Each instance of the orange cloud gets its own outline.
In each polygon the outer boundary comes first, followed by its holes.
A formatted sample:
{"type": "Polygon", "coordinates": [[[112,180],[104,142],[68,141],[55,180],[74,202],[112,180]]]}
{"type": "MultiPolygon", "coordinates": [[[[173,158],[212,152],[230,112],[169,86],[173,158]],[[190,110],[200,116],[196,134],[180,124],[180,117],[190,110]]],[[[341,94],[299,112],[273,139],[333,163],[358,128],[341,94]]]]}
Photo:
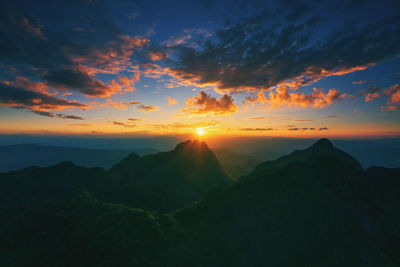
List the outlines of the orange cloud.
{"type": "Polygon", "coordinates": [[[239,130],[244,131],[271,131],[276,129],[273,128],[242,128],[239,130]]]}
{"type": "Polygon", "coordinates": [[[17,76],[15,80],[15,81],[9,83],[9,84],[13,84],[14,86],[23,88],[30,91],[33,91],[47,95],[53,95],[47,85],[42,82],[33,82],[29,80],[28,79],[28,78],[20,76],[17,76]]]}
{"type": "Polygon", "coordinates": [[[339,100],[343,98],[339,91],[331,88],[326,94],[322,90],[314,88],[312,93],[307,95],[307,94],[296,92],[290,92],[286,86],[281,86],[276,89],[276,92],[270,92],[268,98],[263,92],[259,92],[256,97],[248,97],[245,99],[251,103],[259,103],[263,104],[267,103],[272,107],[287,106],[292,107],[292,106],[305,108],[311,106],[314,108],[322,108],[330,105],[339,100]]]}
{"type": "Polygon", "coordinates": [[[247,119],[254,120],[258,120],[269,119],[273,119],[278,117],[276,116],[263,116],[259,117],[252,117],[247,119]]]}
{"type": "Polygon", "coordinates": [[[179,104],[178,103],[178,102],[170,97],[168,95],[166,98],[168,101],[168,106],[173,105],[179,104]]]}
{"type": "Polygon", "coordinates": [[[360,85],[366,82],[362,80],[358,80],[360,81],[355,81],[351,83],[355,84],[360,85]]]}
{"type": "Polygon", "coordinates": [[[380,96],[379,92],[374,92],[376,93],[368,93],[365,97],[365,101],[368,102],[369,102],[376,98],[379,98],[380,96]]]}
{"type": "Polygon", "coordinates": [[[140,81],[140,74],[139,72],[135,72],[134,76],[130,77],[128,77],[121,75],[119,77],[119,82],[121,86],[124,90],[126,92],[134,91],[135,90],[134,85],[136,82],[140,81]]]}
{"type": "Polygon", "coordinates": [[[204,115],[205,114],[219,115],[233,113],[237,111],[238,107],[235,105],[232,97],[226,94],[219,99],[217,99],[208,94],[207,95],[204,91],[200,91],[198,96],[190,97],[186,102],[186,108],[181,112],[186,112],[192,114],[204,115]]]}
{"type": "Polygon", "coordinates": [[[149,112],[159,110],[159,107],[157,106],[152,105],[148,106],[144,105],[140,105],[138,106],[137,107],[137,108],[146,112],[149,112]]]}
{"type": "MultiPolygon", "coordinates": [[[[33,82],[23,77],[17,77],[15,81],[0,81],[0,106],[4,107],[21,108],[28,109],[35,112],[47,112],[53,110],[63,110],[67,108],[75,108],[86,109],[90,106],[74,101],[70,101],[61,97],[57,97],[49,92],[47,86],[40,82],[33,82]]],[[[45,116],[45,113],[37,114],[45,116]]],[[[55,115],[54,117],[61,117],[59,116],[55,115]]]]}
{"type": "Polygon", "coordinates": [[[389,96],[390,96],[390,98],[387,103],[388,106],[386,107],[382,107],[382,110],[388,111],[392,111],[400,109],[400,86],[399,84],[395,84],[397,85],[394,85],[384,91],[384,95],[389,96]]]}
{"type": "Polygon", "coordinates": [[[148,53],[148,58],[153,61],[158,61],[164,59],[168,58],[167,57],[167,55],[162,52],[156,51],[152,51],[148,53]]]}
{"type": "Polygon", "coordinates": [[[149,40],[145,38],[137,36],[132,37],[128,35],[118,35],[116,39],[109,41],[106,45],[96,48],[92,48],[88,51],[72,50],[65,46],[64,51],[73,62],[81,65],[89,75],[94,75],[101,73],[117,74],[122,71],[131,71],[138,67],[133,65],[129,58],[133,55],[135,47],[139,49],[143,46],[148,45],[149,40]]]}
{"type": "Polygon", "coordinates": [[[126,127],[130,127],[128,128],[132,127],[136,127],[136,125],[134,124],[130,124],[119,121],[114,121],[112,122],[114,126],[115,125],[126,127]]]}
{"type": "Polygon", "coordinates": [[[120,110],[134,109],[135,107],[130,106],[130,103],[113,101],[114,100],[108,99],[106,99],[106,102],[100,103],[102,102],[94,101],[87,103],[93,108],[99,107],[104,108],[112,108],[120,110]]]}
{"type": "Polygon", "coordinates": [[[138,121],[142,121],[142,119],[136,118],[128,118],[128,121],[132,121],[137,122],[138,121]]]}
{"type": "Polygon", "coordinates": [[[150,126],[157,129],[170,130],[178,130],[176,129],[183,130],[191,130],[199,128],[211,128],[216,127],[219,123],[218,121],[210,120],[212,121],[201,122],[189,124],[181,123],[162,124],[158,124],[148,125],[150,126]]]}

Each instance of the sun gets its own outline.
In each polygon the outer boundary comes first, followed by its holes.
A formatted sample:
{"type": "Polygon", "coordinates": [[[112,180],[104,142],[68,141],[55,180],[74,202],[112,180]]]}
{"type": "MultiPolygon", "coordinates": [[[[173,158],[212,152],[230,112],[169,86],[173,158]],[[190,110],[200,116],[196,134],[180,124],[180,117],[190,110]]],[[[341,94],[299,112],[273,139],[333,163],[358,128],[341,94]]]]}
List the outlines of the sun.
{"type": "Polygon", "coordinates": [[[205,134],[205,133],[204,129],[200,128],[197,128],[196,130],[198,135],[201,136],[205,134]]]}

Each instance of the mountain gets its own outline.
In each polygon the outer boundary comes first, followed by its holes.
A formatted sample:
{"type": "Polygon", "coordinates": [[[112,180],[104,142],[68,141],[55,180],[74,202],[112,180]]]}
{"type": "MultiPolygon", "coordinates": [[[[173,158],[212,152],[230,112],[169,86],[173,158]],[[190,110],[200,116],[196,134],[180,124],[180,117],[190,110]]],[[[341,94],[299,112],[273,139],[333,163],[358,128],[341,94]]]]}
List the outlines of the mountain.
{"type": "Polygon", "coordinates": [[[159,190],[154,195],[169,194],[165,199],[167,201],[173,199],[175,204],[170,207],[175,209],[181,207],[188,203],[198,199],[209,189],[216,186],[224,186],[233,182],[223,171],[213,151],[209,148],[205,142],[193,141],[189,140],[178,144],[173,151],[158,153],[141,157],[133,153],[111,168],[109,172],[113,179],[126,187],[130,186],[141,192],[146,191],[148,193],[150,188],[159,190]],[[175,205],[180,202],[179,206],[175,205]]]}
{"type": "MultiPolygon", "coordinates": [[[[17,170],[35,165],[36,166],[45,167],[57,164],[66,161],[70,161],[78,165],[89,167],[101,167],[108,169],[132,152],[127,150],[107,149],[88,149],[69,147],[50,146],[29,144],[22,144],[18,145],[14,145],[0,146],[0,172],[5,172],[13,170],[17,170]]],[[[139,148],[132,151],[141,155],[144,155],[158,152],[157,150],[150,148],[139,148]]]]}
{"type": "Polygon", "coordinates": [[[346,153],[337,149],[327,139],[322,139],[307,149],[294,152],[275,161],[262,163],[246,178],[227,188],[210,192],[203,200],[195,203],[176,213],[175,218],[189,240],[193,241],[206,265],[211,266],[227,265],[232,266],[273,266],[277,265],[284,266],[398,266],[400,262],[400,228],[398,210],[400,199],[398,192],[400,173],[400,169],[370,169],[364,172],[357,161],[346,153]]]}
{"type": "Polygon", "coordinates": [[[0,174],[0,259],[0,266],[116,266],[143,265],[159,266],[165,264],[172,265],[192,265],[191,261],[195,258],[191,251],[186,251],[190,246],[181,239],[173,229],[174,221],[166,215],[158,216],[148,211],[133,208],[120,203],[120,197],[114,183],[104,169],[78,167],[68,161],[54,166],[44,168],[32,167],[16,172],[0,174]]]}
{"type": "Polygon", "coordinates": [[[272,161],[267,161],[257,166],[250,175],[250,177],[261,175],[271,174],[285,167],[289,164],[293,162],[306,162],[311,161],[323,156],[328,157],[351,164],[356,169],[362,169],[362,168],[359,162],[351,156],[345,152],[334,147],[329,140],[324,138],[319,140],[307,149],[301,150],[296,150],[292,153],[281,157],[276,160],[272,161]]]}
{"type": "Polygon", "coordinates": [[[400,202],[400,170],[378,167],[363,170],[357,160],[332,145],[329,140],[322,139],[306,149],[297,151],[273,161],[261,163],[247,176],[234,183],[223,172],[212,150],[203,142],[189,141],[178,144],[174,150],[141,157],[133,153],[116,165],[108,172],[101,168],[85,168],[66,162],[45,168],[33,167],[0,175],[0,266],[249,266],[400,266],[400,216],[398,209],[400,202]],[[195,200],[187,205],[189,199],[198,196],[195,200]]]}
{"type": "Polygon", "coordinates": [[[244,154],[240,154],[232,151],[226,148],[216,148],[218,149],[213,149],[216,156],[222,167],[227,174],[231,177],[236,179],[249,173],[262,161],[254,157],[244,154]]]}

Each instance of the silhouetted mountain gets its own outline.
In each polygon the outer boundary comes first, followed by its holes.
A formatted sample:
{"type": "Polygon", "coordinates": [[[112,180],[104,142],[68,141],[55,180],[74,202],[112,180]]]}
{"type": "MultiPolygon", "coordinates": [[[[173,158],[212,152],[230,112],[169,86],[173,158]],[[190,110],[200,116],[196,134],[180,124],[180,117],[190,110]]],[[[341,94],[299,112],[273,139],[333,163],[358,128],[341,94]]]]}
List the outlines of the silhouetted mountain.
{"type": "MultiPolygon", "coordinates": [[[[127,186],[133,186],[143,188],[155,187],[159,189],[159,193],[162,191],[167,192],[172,198],[179,199],[182,208],[183,205],[198,199],[209,189],[216,186],[223,186],[233,182],[223,171],[213,151],[205,143],[195,140],[179,143],[173,151],[159,153],[142,157],[135,154],[131,154],[126,158],[111,168],[109,172],[114,179],[121,184],[127,186]]],[[[173,206],[174,209],[179,208],[179,206],[173,206]]]]}
{"type": "Polygon", "coordinates": [[[68,162],[45,168],[33,167],[0,175],[0,266],[400,266],[400,214],[398,210],[400,202],[400,169],[373,168],[363,171],[356,159],[335,147],[325,138],[310,147],[272,161],[262,163],[250,174],[233,185],[221,168],[214,154],[205,143],[189,141],[178,144],[174,150],[141,157],[133,153],[113,167],[109,173],[101,168],[83,168],[68,162]],[[168,215],[160,215],[137,207],[163,212],[178,209],[168,215]],[[190,198],[203,197],[182,208],[190,198]]]}
{"type": "Polygon", "coordinates": [[[310,161],[322,156],[335,158],[337,160],[342,161],[348,163],[352,165],[357,169],[361,169],[361,166],[358,161],[348,154],[343,151],[338,149],[333,146],[331,142],[327,139],[321,139],[308,148],[304,150],[296,150],[292,153],[281,157],[276,160],[272,161],[268,161],[258,165],[250,175],[252,177],[256,176],[259,174],[264,175],[273,173],[285,167],[289,164],[293,162],[305,162],[310,161]]]}
{"type": "Polygon", "coordinates": [[[218,149],[213,149],[217,158],[225,172],[230,176],[235,179],[240,177],[246,175],[256,167],[261,161],[254,157],[248,155],[236,153],[228,149],[224,148],[216,148],[218,149]]]}
{"type": "MultiPolygon", "coordinates": [[[[105,149],[88,149],[69,147],[48,146],[27,144],[18,145],[0,146],[0,172],[5,172],[13,170],[17,170],[31,166],[45,167],[57,164],[66,161],[70,161],[78,165],[89,167],[101,167],[108,169],[132,152],[127,150],[105,149]]],[[[132,151],[141,155],[145,155],[158,152],[157,150],[150,148],[139,148],[132,151]]]]}
{"type": "Polygon", "coordinates": [[[210,192],[205,199],[177,212],[175,218],[199,250],[204,265],[219,266],[223,265],[246,266],[250,265],[259,266],[354,266],[390,266],[399,264],[399,239],[400,228],[398,210],[393,203],[399,204],[400,200],[398,194],[400,171],[384,169],[364,172],[356,160],[345,153],[333,147],[328,140],[322,139],[306,150],[298,151],[274,161],[260,164],[252,174],[241,182],[227,188],[210,192]],[[369,210],[385,210],[385,216],[376,215],[369,210]],[[383,183],[377,192],[365,184],[377,185],[383,183]],[[383,192],[387,190],[391,192],[386,200],[383,192]],[[365,175],[375,182],[366,182],[365,175]],[[390,227],[384,228],[386,221],[390,227]],[[384,183],[380,177],[385,177],[384,183]]]}

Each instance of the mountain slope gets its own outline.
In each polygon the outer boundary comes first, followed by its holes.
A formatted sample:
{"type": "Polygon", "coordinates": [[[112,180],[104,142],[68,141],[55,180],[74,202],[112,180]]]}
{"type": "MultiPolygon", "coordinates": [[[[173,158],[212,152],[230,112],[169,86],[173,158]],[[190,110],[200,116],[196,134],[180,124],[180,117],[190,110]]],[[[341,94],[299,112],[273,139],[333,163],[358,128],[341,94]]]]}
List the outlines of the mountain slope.
{"type": "Polygon", "coordinates": [[[258,159],[249,155],[236,153],[228,149],[224,148],[216,148],[218,149],[213,149],[216,156],[222,167],[227,174],[232,178],[236,179],[242,176],[246,175],[256,167],[261,161],[258,159]]]}
{"type": "Polygon", "coordinates": [[[79,167],[70,162],[65,162],[48,168],[31,167],[23,170],[0,174],[0,266],[115,266],[146,265],[159,266],[196,265],[196,259],[190,246],[176,232],[175,222],[167,216],[158,216],[148,211],[132,208],[140,206],[148,200],[136,196],[135,200],[122,195],[121,187],[113,181],[104,169],[79,167]],[[131,207],[122,203],[133,205],[131,207]]]}
{"type": "Polygon", "coordinates": [[[331,142],[327,139],[321,139],[308,148],[303,150],[296,150],[292,153],[281,157],[276,160],[272,161],[267,161],[257,166],[254,170],[249,176],[254,177],[260,175],[271,174],[281,169],[285,168],[289,164],[293,162],[307,162],[322,156],[331,157],[336,159],[350,164],[355,168],[361,170],[362,168],[359,162],[351,156],[345,152],[334,147],[331,142]]]}
{"type": "Polygon", "coordinates": [[[228,176],[224,175],[213,152],[202,142],[183,142],[173,151],[142,157],[132,154],[115,167],[113,175],[101,168],[83,168],[68,162],[45,168],[33,167],[0,175],[0,266],[214,266],[400,266],[400,219],[398,208],[400,201],[400,169],[374,168],[363,171],[356,160],[332,146],[328,140],[322,140],[309,148],[261,165],[245,179],[221,188],[216,185],[229,183],[228,176]],[[193,191],[204,197],[184,207],[187,195],[194,197],[193,191]],[[137,207],[163,212],[179,209],[173,213],[161,215],[137,207]]]}
{"type": "Polygon", "coordinates": [[[169,196],[164,198],[167,202],[171,199],[176,199],[169,209],[170,211],[182,207],[186,204],[198,199],[209,189],[216,186],[224,186],[233,182],[223,171],[214,153],[205,143],[196,140],[183,142],[177,145],[173,151],[159,153],[142,157],[132,154],[110,169],[109,174],[121,185],[134,187],[136,191],[142,191],[151,188],[157,188],[159,196],[165,193],[169,196]]]}
{"type": "MultiPolygon", "coordinates": [[[[321,140],[306,150],[298,151],[274,161],[261,164],[247,178],[228,188],[210,192],[205,199],[177,212],[175,218],[184,230],[189,239],[194,241],[199,250],[205,265],[218,266],[222,265],[247,266],[249,262],[257,266],[363,266],[367,265],[378,266],[393,266],[398,264],[397,257],[399,249],[397,241],[398,226],[392,223],[392,228],[385,233],[382,224],[378,224],[366,207],[373,207],[376,199],[387,202],[380,196],[368,203],[353,197],[355,191],[366,193],[356,180],[364,174],[357,161],[341,151],[333,147],[328,140],[321,140]],[[386,238],[382,238],[382,233],[393,238],[391,243],[386,238]]],[[[387,207],[391,212],[387,212],[389,221],[393,218],[396,208],[392,205],[387,207]]],[[[395,185],[396,175],[391,173],[391,186],[395,185]]],[[[371,179],[379,179],[380,174],[376,172],[371,179]]],[[[392,199],[390,203],[399,203],[399,199],[392,199]]]]}

